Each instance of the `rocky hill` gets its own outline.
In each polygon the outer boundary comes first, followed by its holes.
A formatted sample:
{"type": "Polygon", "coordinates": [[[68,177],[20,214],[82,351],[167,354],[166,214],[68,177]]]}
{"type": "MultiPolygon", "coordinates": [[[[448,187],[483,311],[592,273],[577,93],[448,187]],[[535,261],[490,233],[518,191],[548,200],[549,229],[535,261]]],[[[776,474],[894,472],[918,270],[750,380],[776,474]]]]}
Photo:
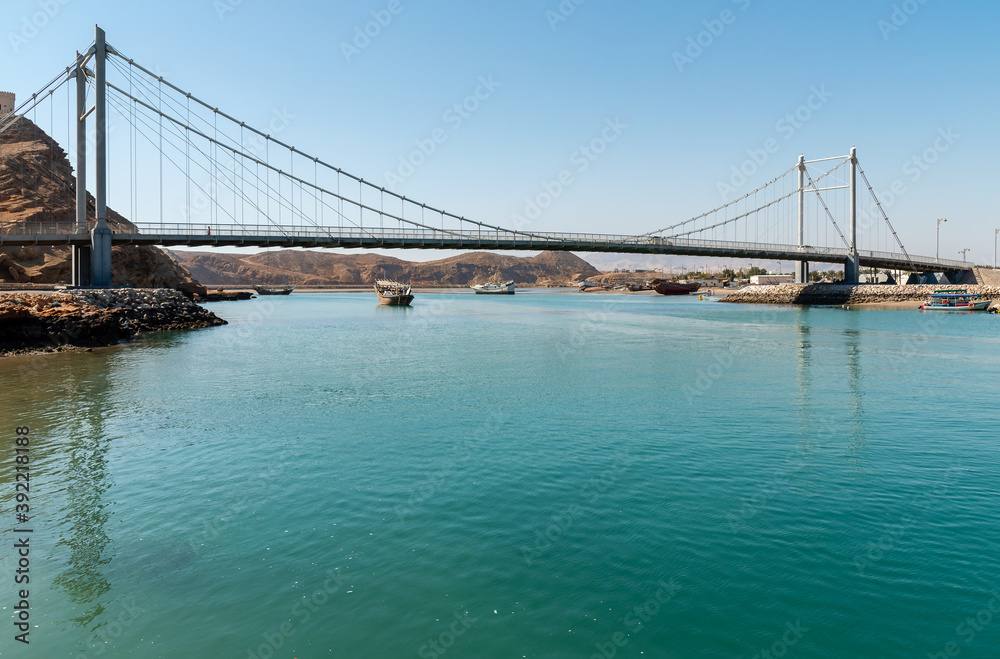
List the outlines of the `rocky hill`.
{"type": "Polygon", "coordinates": [[[366,286],[378,279],[393,279],[421,287],[450,286],[464,286],[496,280],[514,280],[518,285],[549,286],[569,285],[600,273],[583,259],[567,252],[544,252],[534,257],[517,257],[488,253],[474,252],[431,262],[411,262],[379,254],[343,254],[303,250],[280,250],[249,255],[208,252],[170,252],[198,280],[210,286],[243,286],[255,284],[274,285],[280,284],[366,286]]]}
{"type": "MultiPolygon", "coordinates": [[[[75,222],[75,178],[66,154],[56,141],[25,117],[21,117],[11,128],[0,135],[0,232],[9,231],[20,222],[50,222],[73,226],[75,222]]],[[[130,246],[114,246],[112,283],[140,288],[168,288],[197,290],[199,286],[185,270],[158,248],[130,246]]],[[[28,248],[0,248],[0,282],[15,283],[70,283],[70,251],[68,247],[32,247],[28,248]]],[[[133,227],[128,220],[109,208],[108,222],[112,229],[133,227]]],[[[92,228],[96,221],[96,204],[92,195],[88,195],[88,224],[92,228]]]]}

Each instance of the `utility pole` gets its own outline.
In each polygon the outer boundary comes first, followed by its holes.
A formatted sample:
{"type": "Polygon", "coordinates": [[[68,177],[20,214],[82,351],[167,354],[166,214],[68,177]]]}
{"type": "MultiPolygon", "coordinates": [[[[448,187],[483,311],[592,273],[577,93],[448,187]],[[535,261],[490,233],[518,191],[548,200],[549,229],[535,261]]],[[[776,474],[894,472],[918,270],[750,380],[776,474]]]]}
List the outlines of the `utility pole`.
{"type": "Polygon", "coordinates": [[[940,234],[940,228],[941,224],[948,221],[947,219],[939,218],[937,220],[937,227],[936,250],[936,259],[940,258],[939,254],[940,234]]]}
{"type": "Polygon", "coordinates": [[[994,261],[994,269],[998,268],[997,267],[997,237],[999,233],[1000,235],[1000,228],[996,228],[998,229],[995,229],[995,238],[994,261]]]}
{"type": "Polygon", "coordinates": [[[971,251],[971,248],[965,248],[967,249],[959,250],[959,251],[963,256],[963,262],[966,262],[966,255],[968,251],[971,251]]]}

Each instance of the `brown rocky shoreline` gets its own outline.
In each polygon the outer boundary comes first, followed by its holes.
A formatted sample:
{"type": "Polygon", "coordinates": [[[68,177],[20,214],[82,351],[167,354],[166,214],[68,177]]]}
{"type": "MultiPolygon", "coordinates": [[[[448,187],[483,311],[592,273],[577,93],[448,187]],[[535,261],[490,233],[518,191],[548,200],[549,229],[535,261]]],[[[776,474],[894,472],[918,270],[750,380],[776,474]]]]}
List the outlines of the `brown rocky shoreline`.
{"type": "Polygon", "coordinates": [[[960,290],[970,293],[978,293],[987,299],[995,299],[994,306],[1000,306],[996,300],[1000,300],[1000,287],[979,285],[874,285],[870,284],[856,285],[834,284],[782,284],[772,285],[749,286],[731,293],[720,301],[730,303],[805,305],[849,305],[894,302],[923,301],[932,293],[940,289],[960,290]]]}
{"type": "Polygon", "coordinates": [[[20,293],[0,293],[0,355],[30,352],[55,352],[67,347],[88,348],[114,345],[131,338],[140,332],[194,329],[224,325],[228,322],[191,301],[180,292],[169,289],[88,289],[46,294],[20,293]]]}

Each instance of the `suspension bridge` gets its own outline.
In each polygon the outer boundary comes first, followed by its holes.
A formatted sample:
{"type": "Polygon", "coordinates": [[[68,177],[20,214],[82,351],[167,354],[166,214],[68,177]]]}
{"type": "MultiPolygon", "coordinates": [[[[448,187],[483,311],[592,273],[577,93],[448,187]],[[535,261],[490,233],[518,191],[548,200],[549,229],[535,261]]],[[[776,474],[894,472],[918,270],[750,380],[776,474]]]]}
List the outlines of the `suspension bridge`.
{"type": "Polygon", "coordinates": [[[56,139],[55,105],[65,96],[67,119],[64,142],[76,169],[76,211],[63,221],[6,223],[0,230],[0,246],[70,245],[73,257],[73,285],[110,286],[112,245],[198,246],[560,251],[692,255],[796,262],[796,282],[807,282],[809,263],[843,263],[847,283],[858,282],[861,268],[957,274],[971,266],[965,262],[909,254],[885,213],[853,149],[844,156],[807,160],[803,156],[788,170],[758,188],[701,215],[641,234],[556,233],[507,228],[458,215],[407,197],[312,156],[224,112],[155,74],[109,44],[98,26],[93,43],[48,84],[0,119],[0,137],[18,121],[49,110],[49,135],[56,139]],[[93,151],[95,219],[88,223],[88,154],[93,151]],[[109,188],[116,193],[114,206],[131,221],[108,223],[109,188]],[[169,210],[166,199],[182,201],[169,210]],[[111,173],[116,175],[114,188],[108,184],[111,173]]]}

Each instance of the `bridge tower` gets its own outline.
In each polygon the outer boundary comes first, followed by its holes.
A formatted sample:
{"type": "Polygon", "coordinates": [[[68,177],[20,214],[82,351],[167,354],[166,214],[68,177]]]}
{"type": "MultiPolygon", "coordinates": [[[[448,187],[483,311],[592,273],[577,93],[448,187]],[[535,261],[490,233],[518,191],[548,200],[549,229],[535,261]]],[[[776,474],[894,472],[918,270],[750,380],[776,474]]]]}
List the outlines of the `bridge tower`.
{"type": "MultiPolygon", "coordinates": [[[[798,162],[798,246],[803,249],[805,245],[805,183],[806,165],[804,155],[800,155],[798,162]]],[[[795,283],[800,284],[808,284],[809,263],[804,261],[795,261],[795,283]]]]}
{"type": "Polygon", "coordinates": [[[95,27],[95,45],[92,50],[84,54],[77,53],[73,74],[76,80],[76,183],[76,234],[87,233],[87,141],[86,120],[92,112],[95,116],[95,188],[96,224],[91,233],[91,244],[71,247],[71,282],[76,286],[110,287],[111,283],[111,232],[107,224],[107,136],[106,69],[107,49],[105,33],[100,27],[95,27]],[[92,73],[85,66],[91,55],[95,58],[94,76],[95,82],[95,104],[89,110],[86,106],[86,98],[88,75],[92,73]]]}
{"type": "MultiPolygon", "coordinates": [[[[86,184],[87,176],[86,93],[87,89],[86,60],[78,51],[74,69],[74,75],[76,82],[76,141],[77,145],[76,156],[76,224],[75,233],[82,234],[87,232],[87,195],[86,184]]],[[[86,245],[73,245],[71,249],[72,286],[91,285],[91,247],[86,245]]]]}
{"type": "Polygon", "coordinates": [[[95,31],[95,176],[96,225],[91,234],[92,264],[92,284],[96,287],[107,287],[111,285],[111,232],[107,225],[107,146],[106,65],[107,51],[105,31],[96,26],[95,31]]]}
{"type": "Polygon", "coordinates": [[[860,264],[857,246],[857,179],[858,163],[856,147],[852,147],[850,154],[851,165],[850,182],[850,238],[849,255],[845,262],[845,275],[844,282],[850,284],[858,284],[860,276],[860,264]]]}

